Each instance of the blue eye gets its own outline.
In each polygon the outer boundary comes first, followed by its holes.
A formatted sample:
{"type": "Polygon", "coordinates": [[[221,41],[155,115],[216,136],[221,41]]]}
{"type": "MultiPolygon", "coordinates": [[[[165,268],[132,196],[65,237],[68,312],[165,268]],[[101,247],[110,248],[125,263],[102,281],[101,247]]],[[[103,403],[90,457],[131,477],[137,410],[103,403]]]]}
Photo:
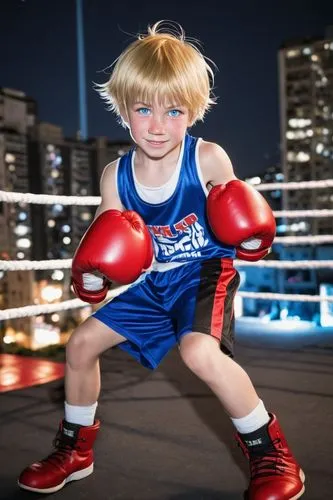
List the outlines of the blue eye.
{"type": "Polygon", "coordinates": [[[137,112],[142,115],[149,115],[150,111],[150,109],[145,107],[140,107],[142,108],[137,109],[137,112]]]}
{"type": "Polygon", "coordinates": [[[182,112],[176,109],[173,109],[168,112],[169,116],[174,117],[172,118],[178,117],[181,113],[182,112]]]}

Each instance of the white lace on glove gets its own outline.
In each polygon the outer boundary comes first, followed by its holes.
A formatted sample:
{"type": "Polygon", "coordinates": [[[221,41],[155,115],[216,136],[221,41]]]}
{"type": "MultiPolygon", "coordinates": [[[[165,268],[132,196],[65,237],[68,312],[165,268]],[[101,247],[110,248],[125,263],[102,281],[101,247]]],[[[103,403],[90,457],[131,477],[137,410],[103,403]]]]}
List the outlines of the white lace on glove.
{"type": "Polygon", "coordinates": [[[104,281],[102,277],[96,275],[91,273],[83,273],[82,276],[83,283],[83,287],[85,290],[92,291],[97,291],[103,289],[104,285],[104,281]]]}
{"type": "Polygon", "coordinates": [[[262,241],[261,239],[255,238],[251,238],[247,240],[246,240],[241,243],[240,247],[246,250],[256,250],[260,248],[262,241]]]}

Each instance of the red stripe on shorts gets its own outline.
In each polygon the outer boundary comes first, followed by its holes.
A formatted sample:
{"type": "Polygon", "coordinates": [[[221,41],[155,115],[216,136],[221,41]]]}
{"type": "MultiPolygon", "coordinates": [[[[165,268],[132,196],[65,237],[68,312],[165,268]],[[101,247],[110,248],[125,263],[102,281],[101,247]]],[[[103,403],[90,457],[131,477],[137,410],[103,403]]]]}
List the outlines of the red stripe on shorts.
{"type": "Polygon", "coordinates": [[[237,272],[229,260],[221,259],[221,266],[222,270],[220,276],[218,280],[214,297],[213,309],[211,319],[211,334],[215,337],[221,341],[224,323],[225,311],[225,307],[226,301],[228,294],[228,286],[231,282],[235,276],[237,272]]]}

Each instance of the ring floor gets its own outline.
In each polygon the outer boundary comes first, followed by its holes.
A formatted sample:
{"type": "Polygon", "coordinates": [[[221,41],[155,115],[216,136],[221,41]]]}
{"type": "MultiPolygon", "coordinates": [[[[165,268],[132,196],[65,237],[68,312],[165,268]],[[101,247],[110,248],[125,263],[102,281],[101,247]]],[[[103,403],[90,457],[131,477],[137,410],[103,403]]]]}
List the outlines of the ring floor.
{"type": "MultiPolygon", "coordinates": [[[[97,415],[103,424],[95,447],[95,472],[86,479],[69,484],[51,497],[61,500],[83,499],[108,500],[241,500],[247,483],[247,463],[234,441],[234,430],[227,416],[223,413],[217,400],[205,386],[184,367],[175,348],[155,372],[148,372],[120,350],[109,351],[101,358],[102,390],[97,415]]],[[[253,328],[237,328],[236,360],[247,370],[267,408],[276,412],[291,446],[306,474],[306,490],[302,499],[315,500],[329,500],[333,494],[332,451],[333,447],[333,333],[329,331],[292,337],[275,333],[262,334],[253,328]]],[[[0,459],[0,499],[19,500],[49,497],[20,490],[16,484],[17,476],[23,467],[49,453],[56,428],[62,415],[63,386],[61,380],[1,394],[0,459]]]]}

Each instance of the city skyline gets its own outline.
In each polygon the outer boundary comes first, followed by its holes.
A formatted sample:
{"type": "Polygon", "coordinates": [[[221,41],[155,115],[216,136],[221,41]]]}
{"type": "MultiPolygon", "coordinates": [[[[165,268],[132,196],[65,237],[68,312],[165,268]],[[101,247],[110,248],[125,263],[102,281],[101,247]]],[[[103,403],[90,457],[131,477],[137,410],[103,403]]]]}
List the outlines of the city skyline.
{"type": "MultiPolygon", "coordinates": [[[[105,81],[108,75],[103,69],[110,65],[138,31],[144,31],[148,25],[160,19],[171,19],[180,23],[189,37],[200,39],[205,55],[217,63],[215,93],[218,97],[218,104],[207,116],[204,123],[194,127],[190,132],[222,145],[231,156],[237,176],[244,177],[261,172],[268,166],[279,161],[279,110],[277,52],[286,40],[324,36],[326,27],[333,24],[333,8],[320,1],[316,3],[316,9],[297,1],[290,4],[286,2],[274,2],[269,6],[259,1],[256,7],[245,2],[224,6],[214,0],[205,1],[205,23],[201,11],[193,5],[191,9],[171,1],[166,5],[138,5],[132,1],[113,5],[105,0],[92,1],[84,0],[84,8],[89,136],[106,136],[113,141],[129,139],[128,132],[120,127],[115,118],[109,113],[93,88],[93,83],[105,81]]],[[[77,88],[75,2],[58,1],[56,10],[49,9],[42,0],[11,1],[3,2],[1,21],[0,40],[6,48],[6,55],[1,65],[0,85],[21,90],[38,101],[39,119],[63,126],[66,136],[74,136],[78,129],[79,118],[77,88]]]]}

